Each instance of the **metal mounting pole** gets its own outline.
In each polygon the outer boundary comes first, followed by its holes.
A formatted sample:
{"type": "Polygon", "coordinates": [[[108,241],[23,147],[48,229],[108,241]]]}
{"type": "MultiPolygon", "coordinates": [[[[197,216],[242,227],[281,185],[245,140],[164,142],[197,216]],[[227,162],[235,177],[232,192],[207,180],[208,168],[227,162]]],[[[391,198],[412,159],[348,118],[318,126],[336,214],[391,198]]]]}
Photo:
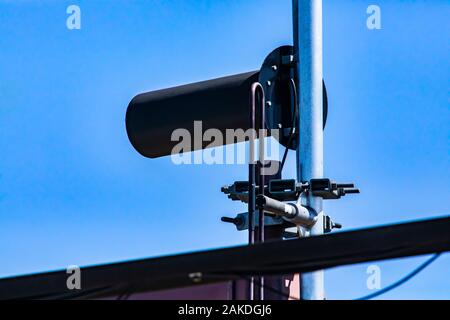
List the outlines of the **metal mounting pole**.
{"type": "MultiPolygon", "coordinates": [[[[294,24],[298,23],[294,28],[294,37],[298,37],[294,41],[297,58],[298,91],[300,116],[299,117],[300,139],[297,151],[297,177],[299,181],[308,181],[314,178],[323,178],[323,92],[322,81],[323,77],[322,60],[322,0],[293,0],[293,9],[294,24]]],[[[324,288],[324,272],[322,270],[309,273],[302,274],[301,281],[301,298],[307,300],[321,300],[325,299],[324,288]]],[[[310,236],[323,234],[323,219],[322,198],[309,195],[299,198],[300,204],[312,208],[317,214],[317,221],[308,231],[310,236]]]]}

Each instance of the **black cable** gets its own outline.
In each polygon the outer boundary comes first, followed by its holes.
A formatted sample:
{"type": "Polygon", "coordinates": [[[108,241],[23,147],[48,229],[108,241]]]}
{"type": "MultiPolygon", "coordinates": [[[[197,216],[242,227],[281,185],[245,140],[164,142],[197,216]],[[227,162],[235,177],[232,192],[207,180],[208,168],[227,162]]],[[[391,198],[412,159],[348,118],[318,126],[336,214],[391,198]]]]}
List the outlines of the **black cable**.
{"type": "MultiPolygon", "coordinates": [[[[362,297],[354,300],[369,300],[376,297],[388,292],[402,285],[411,279],[415,276],[422,271],[437,259],[442,253],[436,253],[431,257],[411,272],[401,279],[385,288],[371,294],[362,297]]],[[[276,289],[266,285],[261,286],[267,290],[286,298],[296,300],[298,300],[298,298],[290,296],[290,295],[276,289]]],[[[247,277],[243,276],[238,276],[243,279],[247,279],[247,277]]],[[[257,286],[259,285],[255,283],[257,286]]]]}
{"type": "Polygon", "coordinates": [[[116,300],[128,300],[131,295],[132,295],[134,291],[134,287],[136,287],[132,284],[131,284],[121,293],[116,297],[116,300]]]}
{"type": "Polygon", "coordinates": [[[293,123],[292,123],[290,132],[288,140],[283,157],[282,159],[280,172],[282,172],[288,153],[291,142],[294,135],[296,125],[297,121],[298,107],[297,101],[298,103],[297,91],[295,82],[292,78],[290,79],[291,87],[293,90],[294,109],[293,114],[293,123]]]}
{"type": "Polygon", "coordinates": [[[390,285],[385,288],[373,293],[359,298],[354,300],[369,300],[376,297],[388,292],[400,286],[405,283],[411,279],[427,267],[438,258],[441,254],[442,253],[437,253],[420,265],[415,269],[404,277],[390,285]]]}
{"type": "Polygon", "coordinates": [[[62,300],[83,299],[87,299],[91,297],[95,297],[99,294],[106,294],[111,291],[113,291],[116,287],[112,286],[108,286],[106,287],[96,288],[88,290],[84,290],[81,292],[76,291],[72,292],[67,292],[60,294],[52,294],[43,296],[31,297],[30,297],[26,299],[47,300],[62,300]]]}

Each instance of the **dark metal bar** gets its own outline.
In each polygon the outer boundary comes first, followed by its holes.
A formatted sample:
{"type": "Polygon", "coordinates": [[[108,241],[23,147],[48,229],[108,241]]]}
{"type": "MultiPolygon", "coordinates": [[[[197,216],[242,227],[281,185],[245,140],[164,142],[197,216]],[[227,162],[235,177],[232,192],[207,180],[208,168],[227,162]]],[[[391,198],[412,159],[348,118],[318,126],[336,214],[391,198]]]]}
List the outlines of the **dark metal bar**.
{"type": "MultiPolygon", "coordinates": [[[[255,88],[252,84],[250,95],[249,126],[252,130],[251,135],[249,146],[249,179],[248,186],[249,184],[248,213],[248,241],[249,245],[253,245],[255,241],[255,228],[254,224],[255,202],[255,191],[256,187],[255,178],[255,167],[254,144],[256,137],[256,122],[255,118],[256,108],[255,104],[256,96],[255,88]]],[[[249,291],[248,300],[254,300],[254,279],[252,276],[249,281],[249,291]]]]}
{"type": "Polygon", "coordinates": [[[284,241],[268,242],[251,246],[244,246],[126,262],[82,268],[81,285],[83,289],[73,291],[67,290],[66,283],[68,275],[65,270],[40,274],[0,279],[0,299],[39,298],[51,298],[57,296],[69,298],[75,294],[79,297],[89,293],[91,298],[110,297],[124,293],[124,286],[133,288],[133,292],[146,292],[185,286],[226,281],[237,278],[245,278],[251,275],[265,275],[286,274],[298,272],[307,272],[351,264],[432,253],[450,251],[450,216],[440,218],[385,226],[284,241]],[[195,272],[199,277],[189,277],[195,272]]]}
{"type": "MultiPolygon", "coordinates": [[[[265,138],[266,134],[264,133],[266,128],[265,121],[265,97],[264,90],[260,83],[254,83],[252,86],[252,90],[256,99],[256,93],[259,92],[259,100],[258,98],[259,106],[258,114],[259,118],[259,127],[258,125],[260,131],[258,135],[259,137],[259,164],[260,170],[258,170],[258,174],[259,196],[264,195],[265,183],[265,173],[264,175],[265,167],[264,153],[265,151],[265,138]]],[[[264,243],[264,211],[263,207],[258,207],[258,214],[257,243],[264,243]]],[[[257,300],[264,300],[264,276],[257,277],[258,287],[258,291],[257,300]]]]}

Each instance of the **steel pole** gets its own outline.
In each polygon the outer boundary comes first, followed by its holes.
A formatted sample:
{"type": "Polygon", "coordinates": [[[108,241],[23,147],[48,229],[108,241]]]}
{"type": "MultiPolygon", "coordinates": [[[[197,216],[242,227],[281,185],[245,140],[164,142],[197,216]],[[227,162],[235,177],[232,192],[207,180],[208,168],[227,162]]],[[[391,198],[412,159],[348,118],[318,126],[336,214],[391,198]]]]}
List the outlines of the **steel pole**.
{"type": "MultiPolygon", "coordinates": [[[[323,178],[323,92],[322,81],[323,77],[322,60],[322,0],[294,0],[294,22],[298,23],[297,30],[294,30],[294,36],[299,36],[294,42],[297,47],[297,64],[299,108],[300,112],[299,121],[300,135],[299,148],[297,148],[297,177],[299,181],[308,181],[313,178],[323,178]]],[[[307,300],[321,300],[325,299],[324,288],[324,272],[320,271],[301,274],[301,298],[307,300]]],[[[322,199],[309,194],[299,199],[300,204],[311,208],[317,213],[317,222],[306,232],[311,236],[323,234],[323,216],[322,199]]]]}

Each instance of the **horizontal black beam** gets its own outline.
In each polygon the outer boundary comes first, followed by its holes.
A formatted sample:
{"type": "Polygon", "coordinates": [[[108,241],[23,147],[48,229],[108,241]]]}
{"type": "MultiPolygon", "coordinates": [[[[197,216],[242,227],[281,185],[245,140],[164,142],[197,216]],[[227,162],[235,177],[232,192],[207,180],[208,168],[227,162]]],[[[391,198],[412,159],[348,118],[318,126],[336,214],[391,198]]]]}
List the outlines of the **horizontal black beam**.
{"type": "Polygon", "coordinates": [[[126,291],[142,292],[216,282],[259,274],[282,274],[310,271],[357,263],[448,251],[450,250],[450,217],[440,218],[385,226],[299,239],[236,247],[126,262],[83,268],[81,270],[81,290],[69,291],[66,287],[67,273],[63,271],[0,279],[0,299],[41,298],[95,298],[117,295],[126,291]],[[201,274],[194,283],[191,275],[195,273],[201,274]]]}

